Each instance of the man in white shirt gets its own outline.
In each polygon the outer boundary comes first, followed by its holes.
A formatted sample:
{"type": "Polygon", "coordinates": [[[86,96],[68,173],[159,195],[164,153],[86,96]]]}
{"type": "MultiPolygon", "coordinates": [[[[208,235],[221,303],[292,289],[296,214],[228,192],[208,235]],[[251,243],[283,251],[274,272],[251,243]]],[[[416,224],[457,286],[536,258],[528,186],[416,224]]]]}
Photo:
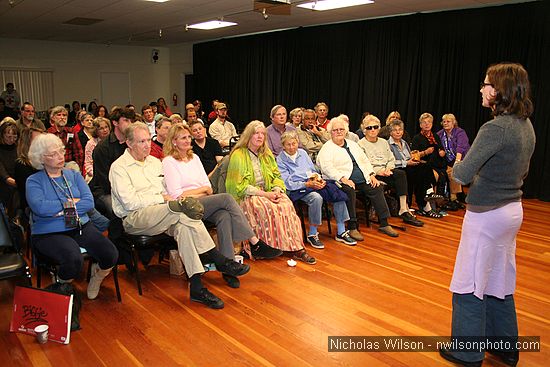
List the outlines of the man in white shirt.
{"type": "Polygon", "coordinates": [[[227,107],[225,103],[218,103],[216,106],[216,110],[217,118],[213,122],[209,128],[209,132],[212,138],[216,139],[219,143],[222,148],[229,147],[230,143],[230,139],[234,136],[238,136],[235,127],[231,122],[227,120],[227,107]]]}
{"type": "Polygon", "coordinates": [[[233,276],[245,275],[251,268],[247,265],[238,263],[224,256],[217,250],[213,241],[200,218],[202,218],[201,206],[196,206],[196,201],[189,198],[172,201],[164,190],[162,164],[158,159],[149,155],[151,147],[151,137],[146,124],[138,122],[130,125],[125,131],[127,148],[124,154],[112,164],[109,174],[111,185],[113,212],[122,219],[124,228],[127,233],[135,235],[156,235],[164,232],[175,238],[178,245],[179,252],[190,280],[190,296],[192,301],[202,303],[211,308],[220,309],[224,307],[223,301],[213,294],[202,284],[201,276],[204,272],[202,260],[206,262],[214,262],[220,272],[233,276]]]}
{"type": "Polygon", "coordinates": [[[155,131],[155,114],[152,107],[151,106],[147,104],[143,106],[141,110],[144,121],[148,128],[151,135],[151,136],[155,136],[156,132],[155,131]]]}

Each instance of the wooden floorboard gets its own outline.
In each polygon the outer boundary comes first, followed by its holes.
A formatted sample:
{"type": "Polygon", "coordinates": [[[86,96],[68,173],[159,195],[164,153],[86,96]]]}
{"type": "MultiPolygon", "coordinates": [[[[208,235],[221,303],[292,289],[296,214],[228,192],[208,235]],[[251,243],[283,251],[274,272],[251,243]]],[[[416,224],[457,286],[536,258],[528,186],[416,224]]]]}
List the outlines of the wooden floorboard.
{"type": "MultiPolygon", "coordinates": [[[[314,267],[299,263],[296,268],[287,267],[285,259],[251,262],[251,272],[242,278],[241,289],[226,287],[218,272],[205,275],[205,285],[225,301],[225,310],[213,310],[189,301],[187,282],[181,278],[169,276],[168,264],[154,264],[142,273],[144,295],[139,297],[133,277],[123,268],[119,271],[123,302],[117,303],[111,276],[104,283],[99,298],[93,301],[84,300],[81,315],[82,330],[72,333],[70,345],[51,343],[39,346],[31,336],[9,332],[14,283],[9,281],[0,282],[0,364],[14,366],[306,366],[451,366],[433,352],[372,352],[340,353],[328,352],[328,335],[364,336],[399,335],[403,336],[446,335],[450,334],[451,294],[448,289],[461,230],[463,211],[458,211],[440,220],[426,219],[424,228],[409,227],[395,240],[379,233],[373,228],[361,228],[366,240],[355,247],[348,247],[329,238],[326,225],[321,230],[321,240],[327,245],[325,250],[307,249],[319,261],[314,267]]],[[[517,288],[516,297],[520,335],[541,336],[541,353],[521,353],[520,366],[547,366],[550,358],[550,231],[548,224],[550,204],[534,200],[524,200],[524,222],[518,236],[517,253],[517,288]]],[[[483,366],[504,366],[488,355],[483,366]]],[[[81,291],[85,291],[85,280],[75,282],[81,291]]]]}

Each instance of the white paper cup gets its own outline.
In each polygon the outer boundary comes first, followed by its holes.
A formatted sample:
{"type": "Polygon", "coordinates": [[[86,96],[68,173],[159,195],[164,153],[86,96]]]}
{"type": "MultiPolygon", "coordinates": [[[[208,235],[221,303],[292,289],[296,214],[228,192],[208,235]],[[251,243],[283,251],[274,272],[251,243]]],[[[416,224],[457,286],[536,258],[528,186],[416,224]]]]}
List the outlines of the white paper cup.
{"type": "Polygon", "coordinates": [[[38,343],[43,344],[45,344],[48,340],[48,334],[49,326],[45,324],[35,327],[34,329],[38,343]]]}
{"type": "Polygon", "coordinates": [[[244,257],[241,255],[235,255],[234,260],[239,263],[242,264],[243,264],[244,260],[244,257]]]}

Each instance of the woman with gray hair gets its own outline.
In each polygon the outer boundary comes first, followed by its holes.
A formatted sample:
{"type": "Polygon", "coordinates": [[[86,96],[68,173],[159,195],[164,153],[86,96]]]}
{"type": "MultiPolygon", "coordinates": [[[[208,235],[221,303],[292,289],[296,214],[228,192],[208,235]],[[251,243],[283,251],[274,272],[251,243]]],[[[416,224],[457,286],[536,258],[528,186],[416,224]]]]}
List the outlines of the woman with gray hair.
{"type": "Polygon", "coordinates": [[[337,232],[336,241],[352,246],[357,243],[349,234],[345,227],[345,221],[350,220],[346,205],[347,195],[335,185],[334,180],[326,180],[322,179],[316,168],[305,150],[298,148],[298,135],[293,132],[287,132],[282,135],[281,140],[284,150],[277,158],[277,163],[292,202],[301,201],[307,204],[309,217],[309,232],[306,238],[313,248],[324,248],[324,244],[319,240],[317,227],[321,225],[323,201],[332,202],[337,225],[337,232]]]}
{"type": "Polygon", "coordinates": [[[58,277],[57,281],[63,283],[69,283],[80,274],[83,263],[80,247],[84,248],[97,262],[92,265],[92,272],[87,291],[88,299],[95,299],[98,295],[101,283],[116,263],[118,256],[118,252],[114,244],[100,232],[90,221],[87,212],[94,208],[94,202],[93,197],[88,186],[80,174],[70,169],[64,169],[65,159],[65,146],[59,138],[51,134],[38,135],[33,141],[29,151],[29,158],[32,166],[39,171],[28,178],[26,184],[26,198],[32,213],[31,228],[33,245],[36,251],[52,260],[59,265],[58,277]]]}

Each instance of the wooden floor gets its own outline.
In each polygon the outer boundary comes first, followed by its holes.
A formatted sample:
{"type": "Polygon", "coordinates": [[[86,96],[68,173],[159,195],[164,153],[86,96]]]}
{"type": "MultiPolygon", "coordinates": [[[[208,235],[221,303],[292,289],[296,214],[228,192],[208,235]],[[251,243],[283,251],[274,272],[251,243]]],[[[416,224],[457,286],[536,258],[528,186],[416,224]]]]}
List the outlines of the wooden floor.
{"type": "MultiPolygon", "coordinates": [[[[225,310],[212,310],[189,300],[187,282],[180,278],[170,277],[167,264],[153,265],[144,274],[144,295],[140,297],[132,277],[124,268],[120,272],[123,303],[116,302],[112,276],[106,280],[97,301],[84,300],[81,318],[82,330],[72,333],[70,346],[51,343],[40,345],[30,336],[8,332],[14,283],[0,282],[0,364],[7,366],[260,366],[451,366],[433,352],[367,352],[345,353],[328,352],[328,335],[372,336],[377,335],[450,335],[451,294],[448,290],[461,229],[463,210],[439,220],[427,219],[425,227],[419,229],[410,227],[395,240],[380,234],[374,229],[362,229],[367,239],[355,247],[347,247],[326,236],[321,236],[327,247],[323,250],[309,249],[319,262],[313,267],[301,263],[295,268],[288,267],[285,259],[251,262],[251,272],[242,278],[242,287],[236,290],[227,287],[218,273],[207,274],[204,279],[208,287],[225,301],[225,310]]],[[[521,353],[520,366],[548,366],[550,357],[550,204],[526,199],[524,223],[518,237],[517,262],[518,276],[516,298],[520,335],[541,335],[541,353],[521,353]]],[[[483,366],[503,366],[487,355],[483,366]]],[[[85,292],[86,283],[81,280],[76,285],[85,292]]],[[[320,231],[327,234],[326,226],[320,231]]]]}

